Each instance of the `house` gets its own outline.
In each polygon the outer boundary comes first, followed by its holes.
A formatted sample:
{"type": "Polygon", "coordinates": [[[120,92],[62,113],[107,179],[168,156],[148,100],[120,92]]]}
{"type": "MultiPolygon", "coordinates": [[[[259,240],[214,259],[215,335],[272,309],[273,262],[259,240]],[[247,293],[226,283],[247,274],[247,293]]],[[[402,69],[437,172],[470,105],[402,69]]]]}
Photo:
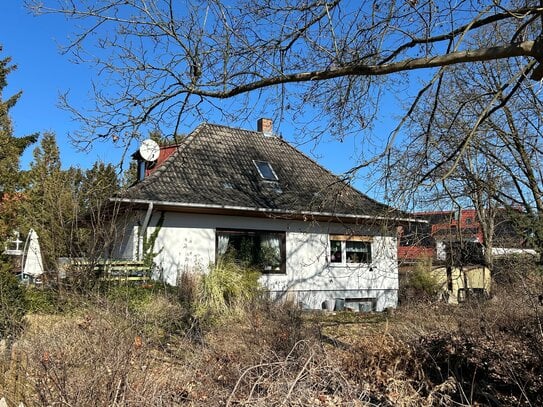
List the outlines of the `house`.
{"type": "MultiPolygon", "coordinates": [[[[469,263],[483,262],[482,246],[483,242],[483,230],[475,209],[462,209],[458,211],[441,211],[415,212],[413,216],[427,221],[427,223],[413,223],[399,227],[399,235],[398,258],[401,263],[408,264],[424,258],[431,258],[442,262],[447,260],[447,253],[463,251],[463,257],[467,256],[472,258],[465,260],[469,263]]],[[[494,232],[492,253],[495,257],[511,254],[521,254],[536,255],[535,251],[529,247],[526,237],[516,229],[509,210],[500,207],[496,212],[494,220],[494,232]]]]}
{"type": "MultiPolygon", "coordinates": [[[[428,223],[415,223],[399,226],[398,231],[399,242],[398,253],[400,280],[405,282],[417,263],[431,265],[429,271],[435,278],[439,286],[439,293],[446,302],[454,304],[461,302],[469,297],[484,298],[489,296],[492,278],[490,269],[485,265],[485,257],[483,251],[483,230],[475,209],[462,209],[458,211],[435,211],[413,213],[415,217],[426,220],[428,223]]],[[[511,211],[499,207],[494,218],[494,229],[492,254],[494,258],[517,254],[536,256],[536,252],[528,246],[525,234],[519,232],[514,222],[511,211]]],[[[512,214],[521,217],[523,212],[517,211],[512,214]]]]}
{"type": "Polygon", "coordinates": [[[147,169],[145,178],[128,189],[125,194],[112,198],[122,215],[122,225],[112,257],[137,259],[152,250],[158,274],[169,284],[176,285],[182,272],[205,271],[227,254],[262,271],[261,282],[273,298],[293,298],[305,308],[318,309],[338,298],[354,308],[380,310],[397,305],[398,277],[396,225],[409,219],[399,219],[400,213],[364,195],[274,134],[271,119],[261,119],[258,123],[258,132],[205,123],[199,126],[176,146],[162,149],[157,162],[147,169]]]}

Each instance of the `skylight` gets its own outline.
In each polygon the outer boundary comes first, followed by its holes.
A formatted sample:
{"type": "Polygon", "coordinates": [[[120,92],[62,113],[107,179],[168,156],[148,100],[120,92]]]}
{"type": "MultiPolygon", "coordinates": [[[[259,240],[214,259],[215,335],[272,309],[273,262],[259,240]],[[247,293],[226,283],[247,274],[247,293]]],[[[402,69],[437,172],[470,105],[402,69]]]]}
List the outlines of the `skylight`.
{"type": "Polygon", "coordinates": [[[265,161],[253,161],[258,171],[260,176],[265,180],[272,181],[278,181],[278,178],[272,167],[270,163],[265,161]]]}

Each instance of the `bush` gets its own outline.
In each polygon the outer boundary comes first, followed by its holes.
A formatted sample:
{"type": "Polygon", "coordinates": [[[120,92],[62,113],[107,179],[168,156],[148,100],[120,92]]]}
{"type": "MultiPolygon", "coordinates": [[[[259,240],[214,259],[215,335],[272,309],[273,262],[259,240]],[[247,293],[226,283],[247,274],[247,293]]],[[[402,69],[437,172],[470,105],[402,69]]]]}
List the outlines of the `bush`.
{"type": "Polygon", "coordinates": [[[269,348],[277,355],[287,355],[295,346],[300,341],[312,339],[318,336],[318,328],[309,324],[304,324],[302,317],[302,312],[296,305],[289,301],[272,303],[268,299],[256,302],[248,318],[255,336],[261,336],[269,348]]]}
{"type": "Polygon", "coordinates": [[[189,272],[184,272],[180,274],[177,283],[177,292],[179,301],[189,309],[192,309],[197,302],[198,296],[199,286],[201,282],[201,273],[189,272]]]}
{"type": "Polygon", "coordinates": [[[27,302],[25,296],[25,292],[24,288],[20,286],[15,276],[9,271],[7,266],[0,264],[0,339],[10,339],[17,335],[23,328],[23,319],[27,310],[27,302]]]}
{"type": "Polygon", "coordinates": [[[541,269],[537,257],[528,255],[510,255],[501,257],[495,258],[493,264],[492,277],[495,284],[503,286],[508,286],[512,285],[519,286],[527,279],[534,276],[541,275],[541,269]]]}
{"type": "Polygon", "coordinates": [[[105,288],[105,293],[107,299],[122,306],[131,313],[150,302],[153,296],[153,290],[144,287],[125,284],[114,284],[116,285],[111,285],[105,288]]]}
{"type": "Polygon", "coordinates": [[[59,311],[58,293],[51,289],[39,289],[29,286],[25,291],[25,297],[27,304],[27,311],[29,312],[41,314],[53,314],[59,311]]]}
{"type": "Polygon", "coordinates": [[[139,328],[139,333],[147,337],[150,341],[160,342],[173,334],[178,333],[185,323],[187,312],[176,299],[168,290],[164,290],[162,285],[142,286],[138,286],[122,284],[122,285],[109,286],[106,293],[107,300],[128,319],[132,321],[139,328]]]}
{"type": "Polygon", "coordinates": [[[197,303],[195,309],[196,316],[200,318],[205,317],[209,317],[213,318],[229,315],[233,315],[238,314],[244,310],[245,306],[261,292],[258,280],[261,274],[252,269],[244,267],[236,263],[223,261],[219,263],[212,268],[210,272],[202,276],[198,286],[197,303]]]}
{"type": "Polygon", "coordinates": [[[89,304],[88,314],[79,316],[53,316],[38,315],[34,316],[31,329],[26,330],[17,343],[17,351],[24,356],[25,363],[19,366],[17,377],[20,388],[24,388],[25,394],[18,396],[16,400],[30,406],[49,405],[94,406],[125,406],[134,405],[145,406],[168,405],[180,405],[179,387],[184,381],[184,371],[173,364],[159,362],[155,350],[146,338],[139,333],[140,326],[119,314],[116,309],[109,309],[98,304],[89,304]]]}
{"type": "Polygon", "coordinates": [[[413,299],[426,300],[435,298],[440,289],[441,285],[438,279],[431,271],[432,267],[431,263],[431,259],[425,259],[418,262],[413,270],[410,274],[407,287],[409,294],[413,299]]]}
{"type": "Polygon", "coordinates": [[[438,292],[440,286],[439,282],[435,276],[428,271],[424,270],[419,270],[415,269],[410,277],[410,281],[411,287],[433,298],[438,292]]]}

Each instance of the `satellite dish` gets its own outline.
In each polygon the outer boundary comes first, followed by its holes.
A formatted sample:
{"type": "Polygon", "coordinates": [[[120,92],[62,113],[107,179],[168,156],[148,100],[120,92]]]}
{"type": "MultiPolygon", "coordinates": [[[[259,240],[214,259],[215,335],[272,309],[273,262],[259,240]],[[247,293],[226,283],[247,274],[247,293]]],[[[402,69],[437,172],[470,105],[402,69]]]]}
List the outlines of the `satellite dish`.
{"type": "Polygon", "coordinates": [[[140,156],[146,161],[151,162],[155,161],[159,158],[160,149],[159,145],[154,141],[149,139],[143,141],[139,149],[140,156]]]}

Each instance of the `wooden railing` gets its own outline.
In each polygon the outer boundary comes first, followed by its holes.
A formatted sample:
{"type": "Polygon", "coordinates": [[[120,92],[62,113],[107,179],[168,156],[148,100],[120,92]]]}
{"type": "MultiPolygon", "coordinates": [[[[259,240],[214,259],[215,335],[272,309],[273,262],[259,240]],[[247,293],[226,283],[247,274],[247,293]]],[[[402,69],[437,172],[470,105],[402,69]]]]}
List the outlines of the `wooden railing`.
{"type": "Polygon", "coordinates": [[[94,274],[104,281],[135,282],[144,282],[149,280],[151,271],[149,266],[145,265],[143,261],[125,260],[103,260],[93,261],[80,259],[74,260],[69,264],[69,268],[82,270],[91,268],[94,274]]]}

